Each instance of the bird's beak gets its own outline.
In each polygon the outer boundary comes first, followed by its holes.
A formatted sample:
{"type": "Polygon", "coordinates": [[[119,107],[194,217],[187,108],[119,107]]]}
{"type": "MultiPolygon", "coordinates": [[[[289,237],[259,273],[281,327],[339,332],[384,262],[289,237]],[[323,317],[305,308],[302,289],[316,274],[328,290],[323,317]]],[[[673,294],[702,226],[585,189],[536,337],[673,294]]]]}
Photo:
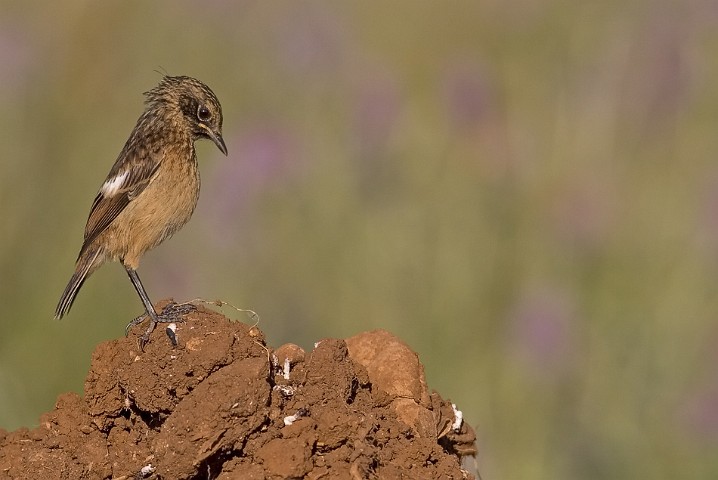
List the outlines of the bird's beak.
{"type": "Polygon", "coordinates": [[[227,156],[228,152],[227,148],[221,134],[215,134],[210,137],[222,153],[226,156],[227,156]]]}
{"type": "Polygon", "coordinates": [[[227,156],[228,152],[227,148],[223,139],[220,133],[212,131],[213,130],[209,128],[204,125],[200,124],[205,132],[206,132],[208,136],[215,144],[222,153],[227,156]]]}
{"type": "Polygon", "coordinates": [[[222,153],[226,156],[227,156],[228,152],[227,148],[221,134],[213,132],[210,129],[210,137],[211,139],[222,153]]]}

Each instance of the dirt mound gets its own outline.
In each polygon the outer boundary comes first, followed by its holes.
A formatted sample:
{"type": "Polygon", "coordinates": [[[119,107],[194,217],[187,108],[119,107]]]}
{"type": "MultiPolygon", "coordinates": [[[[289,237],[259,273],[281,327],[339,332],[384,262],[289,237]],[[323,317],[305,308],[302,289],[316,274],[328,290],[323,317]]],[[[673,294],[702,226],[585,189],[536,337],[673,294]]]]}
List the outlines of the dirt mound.
{"type": "Polygon", "coordinates": [[[309,354],[291,343],[273,350],[266,346],[261,330],[229,319],[201,306],[176,327],[178,346],[174,349],[159,327],[142,353],[137,347],[137,336],[144,328],[138,327],[126,338],[102,343],[95,351],[85,385],[85,398],[72,393],[60,395],[54,410],[41,416],[40,427],[9,432],[0,430],[0,478],[47,479],[287,479],[467,479],[475,477],[461,468],[461,457],[475,454],[473,430],[459,419],[452,405],[435,393],[429,394],[417,355],[395,337],[384,331],[368,332],[345,340],[329,339],[319,342],[309,354]]]}

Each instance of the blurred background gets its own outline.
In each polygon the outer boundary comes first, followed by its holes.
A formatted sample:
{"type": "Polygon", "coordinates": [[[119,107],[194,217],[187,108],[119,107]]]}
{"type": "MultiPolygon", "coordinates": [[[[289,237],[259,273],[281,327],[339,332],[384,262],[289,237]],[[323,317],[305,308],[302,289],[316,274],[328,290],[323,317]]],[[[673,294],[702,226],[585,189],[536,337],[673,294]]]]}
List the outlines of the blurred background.
{"type": "Polygon", "coordinates": [[[716,478],[718,474],[718,115],[718,7],[709,1],[570,2],[565,0],[338,2],[183,1],[1,2],[0,12],[0,428],[33,427],[61,392],[81,391],[91,354],[98,342],[118,337],[143,307],[121,266],[109,263],[87,281],[67,319],[53,321],[53,310],[73,268],[91,202],[144,107],[142,94],[160,82],[160,71],[197,77],[211,86],[223,104],[227,159],[209,142],[197,143],[204,190],[193,219],[176,237],[145,257],[139,272],[152,299],[217,298],[258,312],[270,345],[294,342],[310,350],[315,340],[380,328],[396,333],[421,355],[430,386],[457,404],[479,435],[479,465],[484,479],[716,478]]]}

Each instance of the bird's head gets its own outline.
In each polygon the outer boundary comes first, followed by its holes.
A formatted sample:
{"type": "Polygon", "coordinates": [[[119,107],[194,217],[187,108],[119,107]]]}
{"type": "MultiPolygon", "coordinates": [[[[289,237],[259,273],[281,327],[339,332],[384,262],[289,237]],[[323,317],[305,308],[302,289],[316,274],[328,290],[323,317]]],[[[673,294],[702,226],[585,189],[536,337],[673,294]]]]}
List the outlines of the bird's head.
{"type": "Polygon", "coordinates": [[[188,129],[194,139],[205,138],[212,140],[222,153],[227,155],[227,149],[222,136],[222,108],[216,96],[208,86],[196,79],[185,76],[165,76],[157,87],[145,93],[148,106],[156,105],[160,107],[175,109],[179,114],[178,122],[188,129]]]}

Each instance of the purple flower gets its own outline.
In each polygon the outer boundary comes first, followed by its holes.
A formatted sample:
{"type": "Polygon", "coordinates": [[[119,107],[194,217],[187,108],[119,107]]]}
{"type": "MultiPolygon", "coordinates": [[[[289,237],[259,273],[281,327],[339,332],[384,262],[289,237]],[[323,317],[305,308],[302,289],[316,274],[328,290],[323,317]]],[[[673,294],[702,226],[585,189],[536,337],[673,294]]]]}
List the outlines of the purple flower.
{"type": "Polygon", "coordinates": [[[509,316],[511,331],[509,346],[518,359],[536,371],[537,376],[550,380],[561,376],[570,370],[575,361],[576,353],[574,331],[576,324],[573,306],[565,292],[554,290],[539,290],[528,294],[521,298],[509,316]]]}
{"type": "Polygon", "coordinates": [[[678,412],[678,418],[684,429],[693,436],[700,439],[718,443],[718,389],[715,385],[711,385],[693,394],[693,396],[687,399],[678,412]]]}
{"type": "Polygon", "coordinates": [[[340,63],[342,56],[343,43],[342,38],[345,27],[327,5],[320,8],[303,5],[293,9],[289,9],[286,17],[278,26],[278,33],[280,61],[294,73],[315,76],[321,76],[337,69],[340,63]]]}
{"type": "Polygon", "coordinates": [[[361,158],[370,158],[385,149],[395,129],[402,106],[401,93],[394,75],[388,72],[377,69],[373,71],[371,75],[365,79],[359,87],[356,96],[355,119],[355,131],[359,150],[361,158]]]}
{"type": "Polygon", "coordinates": [[[17,95],[17,90],[27,84],[27,77],[31,69],[35,63],[34,52],[33,48],[29,45],[27,40],[30,36],[25,32],[21,31],[7,23],[0,24],[0,66],[0,85],[3,85],[3,91],[7,93],[13,91],[13,95],[17,95]]]}
{"type": "Polygon", "coordinates": [[[444,80],[444,95],[449,118],[452,124],[461,129],[470,128],[482,122],[491,113],[495,92],[489,77],[479,66],[468,62],[462,62],[449,67],[444,80]]]}
{"type": "Polygon", "coordinates": [[[706,174],[706,184],[703,190],[701,198],[702,204],[700,208],[701,212],[697,228],[702,235],[701,236],[705,241],[705,252],[710,258],[715,259],[718,254],[718,223],[718,171],[714,171],[706,174]]]}

